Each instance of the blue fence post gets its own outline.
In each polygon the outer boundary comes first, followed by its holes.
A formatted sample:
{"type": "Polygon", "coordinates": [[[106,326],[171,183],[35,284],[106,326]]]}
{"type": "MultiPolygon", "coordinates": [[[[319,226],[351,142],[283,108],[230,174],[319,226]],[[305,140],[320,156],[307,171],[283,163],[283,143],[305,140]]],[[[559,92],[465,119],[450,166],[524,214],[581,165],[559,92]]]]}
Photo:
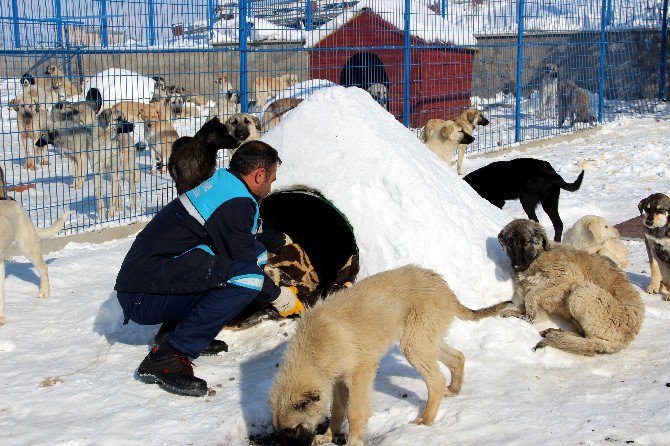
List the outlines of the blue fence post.
{"type": "Polygon", "coordinates": [[[518,23],[518,31],[517,54],[516,81],[516,100],[515,123],[515,142],[521,142],[521,118],[522,96],[522,83],[523,61],[523,40],[524,30],[525,8],[525,0],[518,0],[518,7],[517,15],[518,23]]]}
{"type": "Polygon", "coordinates": [[[208,13],[209,21],[208,19],[209,39],[213,39],[213,30],[215,19],[215,12],[214,1],[212,0],[208,0],[208,13]]]}
{"type": "Polygon", "coordinates": [[[445,18],[446,16],[447,4],[447,0],[441,0],[440,11],[442,18],[445,18]]]}
{"type": "Polygon", "coordinates": [[[107,11],[107,7],[106,0],[99,0],[100,4],[101,32],[100,30],[101,38],[101,44],[103,48],[108,47],[108,26],[107,11]]]}
{"type": "Polygon", "coordinates": [[[403,73],[403,124],[408,128],[410,124],[410,88],[411,66],[411,50],[410,46],[411,42],[411,31],[410,26],[411,22],[410,17],[411,9],[411,0],[404,0],[404,28],[403,73]]]}
{"type": "Polygon", "coordinates": [[[21,48],[20,33],[19,15],[18,4],[18,0],[12,0],[12,6],[13,28],[14,44],[16,48],[21,48]]]}
{"type": "Polygon", "coordinates": [[[238,38],[239,42],[240,62],[240,72],[239,89],[241,105],[241,111],[245,114],[248,110],[249,95],[248,92],[248,62],[247,43],[248,27],[247,18],[248,14],[247,5],[247,0],[239,0],[238,10],[239,26],[238,38]]]}
{"type": "Polygon", "coordinates": [[[57,46],[63,48],[63,30],[62,13],[61,0],[54,0],[54,13],[56,21],[56,31],[57,35],[56,38],[57,46]]]}
{"type": "Polygon", "coordinates": [[[608,0],[602,0],[601,22],[600,45],[599,83],[599,91],[598,114],[598,121],[601,125],[603,122],[604,98],[605,90],[605,71],[606,55],[607,37],[606,30],[608,14],[607,8],[608,4],[608,0]]]}
{"type": "Polygon", "coordinates": [[[148,39],[151,46],[155,45],[156,41],[156,34],[155,13],[155,9],[154,0],[147,0],[148,13],[148,39]]]}
{"type": "Polygon", "coordinates": [[[312,0],[305,0],[305,24],[304,28],[308,31],[312,29],[312,0]]]}
{"type": "Polygon", "coordinates": [[[662,19],[661,48],[660,62],[659,73],[659,100],[665,101],[666,89],[666,62],[667,40],[667,20],[668,4],[668,0],[664,0],[663,4],[662,19]]]}

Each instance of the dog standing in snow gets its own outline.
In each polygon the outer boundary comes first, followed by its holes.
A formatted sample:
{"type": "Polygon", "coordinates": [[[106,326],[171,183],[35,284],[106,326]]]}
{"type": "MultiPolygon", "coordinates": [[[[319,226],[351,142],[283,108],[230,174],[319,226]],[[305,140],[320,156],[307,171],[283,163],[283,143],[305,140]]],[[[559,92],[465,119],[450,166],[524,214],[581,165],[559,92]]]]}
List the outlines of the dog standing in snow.
{"type": "Polygon", "coordinates": [[[552,63],[547,63],[544,67],[540,85],[540,100],[539,119],[556,119],[558,86],[558,68],[556,64],[552,63]]]}
{"type": "Polygon", "coordinates": [[[45,298],[49,295],[50,289],[47,266],[43,259],[38,240],[53,237],[60,229],[70,212],[62,215],[51,227],[44,229],[36,229],[24,208],[16,201],[9,199],[1,199],[0,204],[0,325],[5,324],[4,306],[5,302],[4,291],[5,268],[4,263],[9,256],[9,248],[14,241],[21,252],[37,269],[40,277],[40,283],[38,297],[45,298]]]}

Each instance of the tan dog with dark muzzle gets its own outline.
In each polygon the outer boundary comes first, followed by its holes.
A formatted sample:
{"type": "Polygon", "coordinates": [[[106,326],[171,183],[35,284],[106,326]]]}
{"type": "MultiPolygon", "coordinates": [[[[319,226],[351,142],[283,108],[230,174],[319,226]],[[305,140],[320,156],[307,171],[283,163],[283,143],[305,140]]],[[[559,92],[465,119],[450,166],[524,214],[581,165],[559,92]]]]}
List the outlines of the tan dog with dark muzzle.
{"type": "Polygon", "coordinates": [[[651,271],[651,279],[646,291],[651,294],[661,293],[663,287],[666,292],[662,297],[664,301],[670,301],[670,293],[668,293],[670,280],[670,197],[660,193],[655,193],[640,201],[638,207],[643,219],[643,225],[645,236],[645,240],[651,271]]]}
{"type": "Polygon", "coordinates": [[[508,302],[477,310],[471,310],[460,303],[445,281],[436,272],[413,265],[409,265],[372,276],[330,296],[305,313],[289,345],[271,391],[270,401],[275,429],[294,444],[312,441],[312,445],[328,443],[340,433],[345,417],[349,423],[348,445],[363,445],[367,421],[371,413],[371,393],[380,360],[396,340],[400,339],[400,348],[411,365],[421,374],[428,388],[428,402],[414,423],[429,425],[433,423],[442,397],[458,395],[462,385],[464,369],[464,358],[461,352],[448,346],[443,339],[454,318],[473,321],[496,315],[509,306],[508,302]],[[314,437],[316,429],[330,414],[331,422],[325,434],[314,437]],[[450,369],[451,381],[448,387],[437,361],[450,369]]]}
{"type": "Polygon", "coordinates": [[[451,164],[451,159],[455,150],[458,148],[459,144],[468,144],[474,142],[474,137],[466,132],[463,126],[451,120],[430,119],[424,127],[420,136],[421,141],[432,151],[438,155],[446,163],[451,164]]]}

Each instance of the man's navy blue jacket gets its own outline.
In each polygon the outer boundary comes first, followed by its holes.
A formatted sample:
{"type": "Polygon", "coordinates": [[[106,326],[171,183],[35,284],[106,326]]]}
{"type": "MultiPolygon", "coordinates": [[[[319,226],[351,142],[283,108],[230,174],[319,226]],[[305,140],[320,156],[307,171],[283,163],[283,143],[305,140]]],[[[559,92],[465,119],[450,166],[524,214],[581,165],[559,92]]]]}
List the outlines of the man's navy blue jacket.
{"type": "Polygon", "coordinates": [[[258,228],[259,214],[258,201],[243,181],[234,173],[225,169],[218,169],[212,177],[193,189],[183,194],[160,210],[149,223],[137,236],[123,262],[116,281],[115,290],[125,292],[159,294],[191,294],[225,286],[229,283],[260,290],[258,299],[270,303],[278,297],[280,290],[261,270],[267,259],[266,248],[254,238],[258,228]],[[229,264],[234,260],[249,262],[259,267],[254,273],[242,276],[228,277],[229,264]]]}

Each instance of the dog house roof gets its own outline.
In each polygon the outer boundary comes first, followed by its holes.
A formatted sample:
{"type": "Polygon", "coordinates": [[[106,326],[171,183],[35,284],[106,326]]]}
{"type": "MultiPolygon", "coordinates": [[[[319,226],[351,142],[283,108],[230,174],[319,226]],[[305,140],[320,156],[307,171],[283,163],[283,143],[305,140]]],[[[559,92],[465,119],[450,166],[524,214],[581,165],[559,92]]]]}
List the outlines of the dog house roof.
{"type": "MultiPolygon", "coordinates": [[[[426,2],[411,2],[410,21],[411,35],[429,43],[440,43],[457,45],[472,46],[476,44],[474,36],[461,26],[428,9],[426,2]]],[[[404,30],[404,16],[405,2],[401,0],[362,0],[328,22],[310,32],[306,32],[306,38],[305,47],[315,47],[325,38],[336,32],[347,23],[353,20],[362,14],[371,12],[379,16],[399,30],[404,30]]]]}
{"type": "Polygon", "coordinates": [[[415,263],[435,270],[442,274],[462,301],[474,308],[499,301],[512,295],[509,261],[497,241],[497,233],[512,218],[480,197],[446,164],[424,146],[413,133],[401,124],[362,89],[336,86],[316,92],[287,114],[279,125],[261,138],[277,149],[282,160],[273,189],[280,190],[299,185],[318,191],[346,217],[351,225],[360,254],[360,278],[404,264],[415,263]]]}

